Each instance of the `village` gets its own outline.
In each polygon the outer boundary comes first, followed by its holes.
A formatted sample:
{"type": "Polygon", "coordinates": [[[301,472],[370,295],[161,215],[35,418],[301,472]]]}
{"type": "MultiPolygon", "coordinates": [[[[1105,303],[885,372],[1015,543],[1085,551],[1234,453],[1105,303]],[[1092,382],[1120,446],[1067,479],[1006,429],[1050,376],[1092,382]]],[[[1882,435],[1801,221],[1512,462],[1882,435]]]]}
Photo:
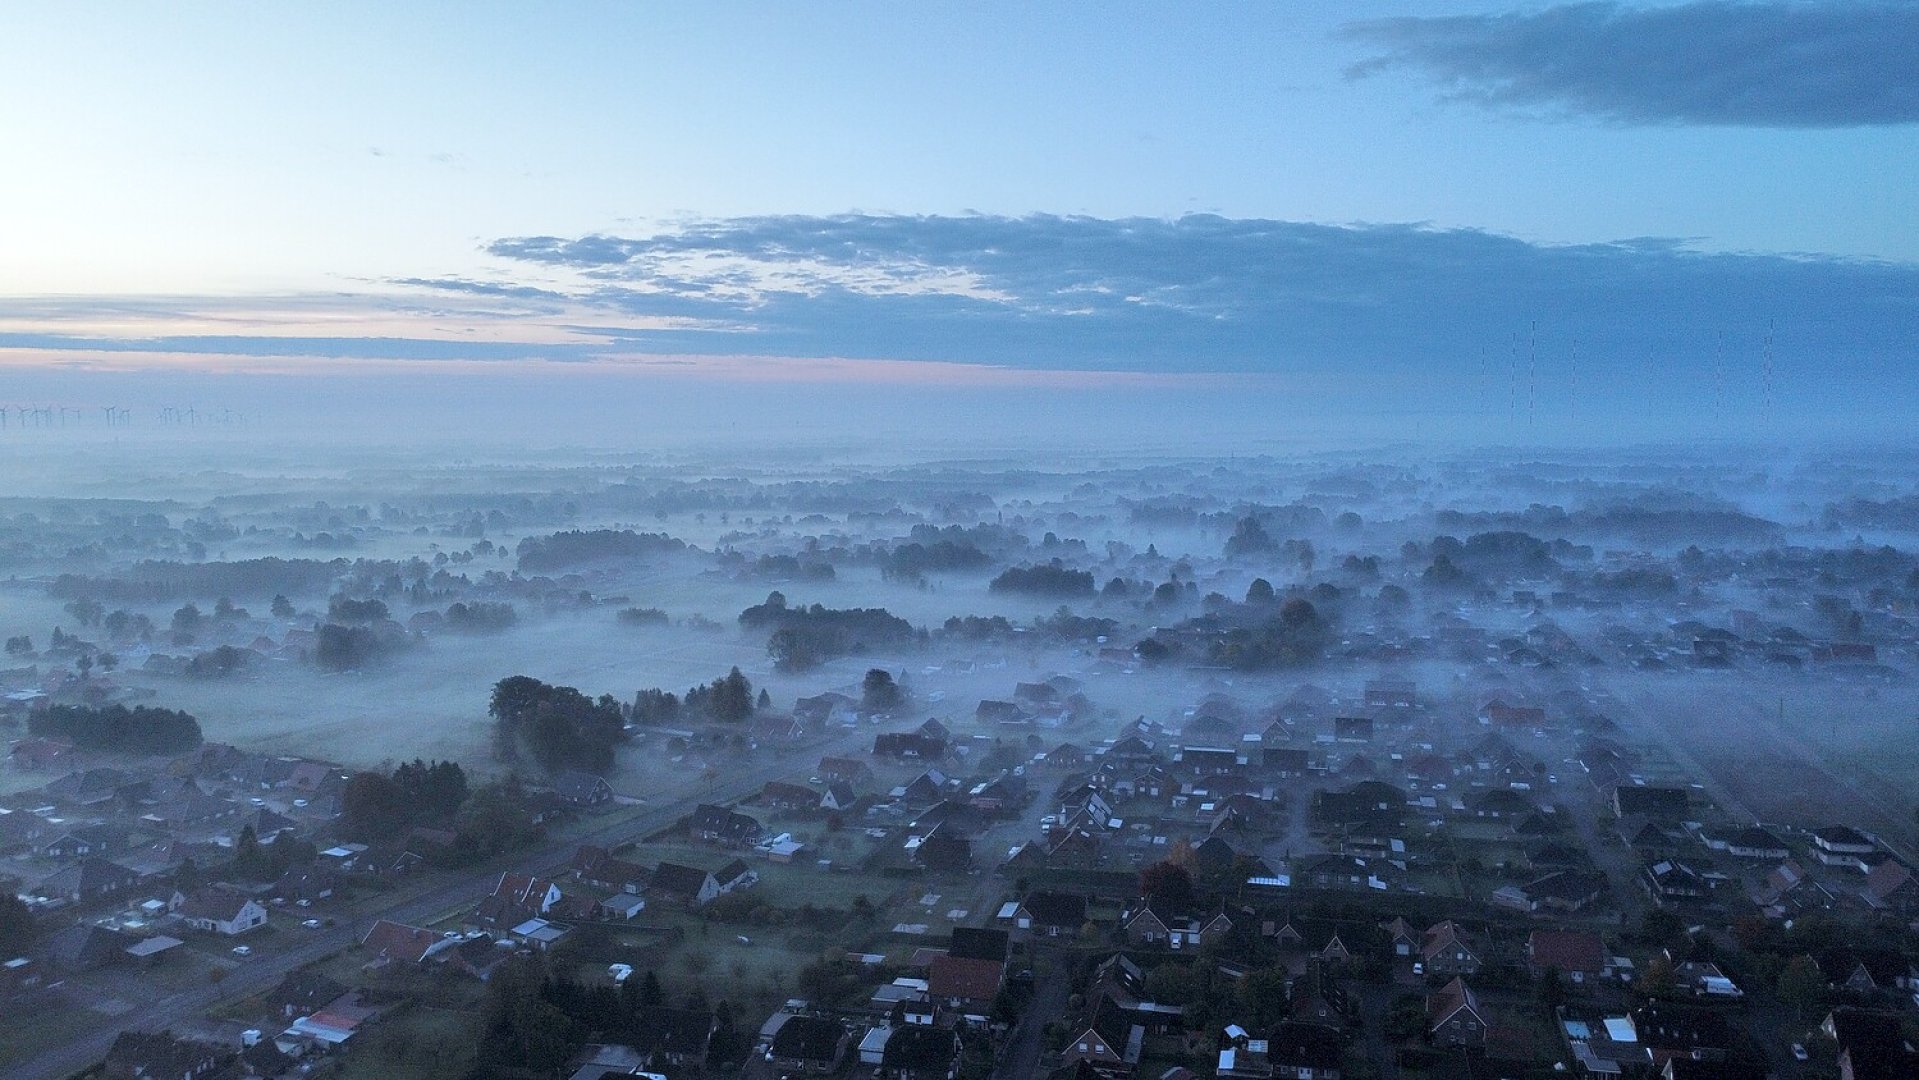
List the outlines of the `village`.
{"type": "Polygon", "coordinates": [[[1849,820],[1761,822],[1728,804],[1674,752],[1614,719],[1595,675],[1524,666],[1462,692],[1383,675],[1333,689],[1305,683],[1263,713],[1223,689],[1164,721],[1141,718],[1101,735],[1088,692],[1137,670],[1131,651],[1097,649],[1082,673],[1017,683],[965,716],[901,726],[849,693],[825,692],[758,726],[755,752],[727,780],[769,772],[749,790],[705,780],[711,798],[663,815],[590,773],[560,773],[516,805],[558,861],[482,875],[476,899],[424,917],[365,916],[442,879],[452,832],[420,825],[371,845],[338,836],[350,769],[212,744],[143,771],[100,765],[56,738],[14,740],[8,766],[51,778],[3,800],[4,867],[33,911],[67,926],[3,967],[11,1015],[47,1033],[178,987],[238,984],[251,970],[294,965],[270,986],[226,990],[182,1032],[121,1034],[104,1059],[109,1075],[202,1074],[401,1074],[407,1065],[367,1065],[359,1044],[431,1046],[437,1022],[477,1003],[494,972],[533,957],[549,976],[634,997],[639,1040],[576,1050],[568,1075],[694,1075],[730,1060],[748,1075],[1230,1077],[1519,1076],[1569,1068],[1597,1076],[1897,1075],[1903,1026],[1918,1001],[1909,927],[1919,908],[1910,859],[1849,820]],[[295,851],[294,861],[242,884],[218,874],[261,852],[295,851]],[[829,748],[798,770],[778,766],[811,745],[829,748]],[[88,1005],[42,1015],[42,996],[88,1005]],[[723,995],[730,1011],[724,1032],[710,1005],[723,995]]]}

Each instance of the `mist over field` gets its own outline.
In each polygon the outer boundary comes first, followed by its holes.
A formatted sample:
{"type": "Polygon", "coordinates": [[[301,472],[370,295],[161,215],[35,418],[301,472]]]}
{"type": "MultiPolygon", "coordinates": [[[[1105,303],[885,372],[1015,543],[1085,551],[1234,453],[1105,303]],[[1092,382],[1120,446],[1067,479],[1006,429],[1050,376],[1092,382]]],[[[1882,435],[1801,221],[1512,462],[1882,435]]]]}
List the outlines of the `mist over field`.
{"type": "Polygon", "coordinates": [[[0,911],[0,1080],[1558,1080],[1910,1080],[1919,1073],[1919,38],[1914,0],[1301,0],[1263,5],[147,4],[13,5],[0,29],[0,911]]]}

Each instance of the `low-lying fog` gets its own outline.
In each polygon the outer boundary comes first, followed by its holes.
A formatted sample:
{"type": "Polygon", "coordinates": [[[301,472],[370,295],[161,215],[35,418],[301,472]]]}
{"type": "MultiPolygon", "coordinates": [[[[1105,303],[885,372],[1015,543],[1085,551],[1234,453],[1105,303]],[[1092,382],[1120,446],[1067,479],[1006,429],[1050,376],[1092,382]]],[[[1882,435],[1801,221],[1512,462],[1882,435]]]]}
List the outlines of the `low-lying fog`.
{"type": "MultiPolygon", "coordinates": [[[[1760,459],[1737,451],[1375,452],[1163,459],[1121,449],[1056,455],[985,453],[916,462],[906,453],[651,453],[302,449],[231,431],[215,439],[0,439],[10,493],[0,499],[0,636],[8,639],[0,736],[18,741],[37,701],[150,703],[194,713],[209,740],[360,765],[423,756],[497,769],[487,700],[494,682],[519,673],[630,703],[641,689],[683,692],[738,667],[766,698],[753,723],[790,715],[799,700],[833,690],[857,700],[868,669],[889,670],[910,695],[871,731],[903,730],[930,715],[981,738],[1094,745],[1137,717],[1183,728],[1202,712],[1227,717],[1207,738],[1250,736],[1292,718],[1308,740],[1322,717],[1357,708],[1367,679],[1408,677],[1460,743],[1483,732],[1475,717],[1490,697],[1542,704],[1553,722],[1598,714],[1692,757],[1760,817],[1822,818],[1842,799],[1882,831],[1910,836],[1919,747],[1911,682],[1919,604],[1919,501],[1910,454],[1833,451],[1760,459]],[[1065,717],[997,726],[977,709],[1058,674],[1074,678],[1086,699],[1065,717]],[[741,618],[779,592],[788,611],[822,605],[814,622],[741,618]],[[328,625],[353,647],[330,653],[317,643],[328,625]],[[769,646],[785,625],[801,627],[785,653],[769,646]]],[[[618,750],[612,779],[617,790],[643,795],[651,770],[721,761],[726,747],[647,736],[618,750]]],[[[45,782],[17,768],[0,770],[4,790],[45,782]]]]}

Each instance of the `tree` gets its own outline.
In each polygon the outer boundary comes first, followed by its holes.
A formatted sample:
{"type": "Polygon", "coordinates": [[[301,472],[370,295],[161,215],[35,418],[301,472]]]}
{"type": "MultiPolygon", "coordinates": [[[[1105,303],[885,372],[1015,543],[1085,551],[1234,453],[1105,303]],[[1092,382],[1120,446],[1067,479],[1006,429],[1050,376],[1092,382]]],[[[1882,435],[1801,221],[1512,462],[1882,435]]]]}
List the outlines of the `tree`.
{"type": "Polygon", "coordinates": [[[32,943],[35,933],[35,922],[31,910],[11,890],[0,890],[0,956],[11,959],[24,953],[32,943]]]}
{"type": "Polygon", "coordinates": [[[283,594],[276,594],[271,601],[270,612],[275,618],[288,619],[294,616],[295,610],[291,601],[283,594]]]}
{"type": "Polygon", "coordinates": [[[191,634],[198,629],[203,619],[203,615],[196,605],[190,602],[175,610],[171,619],[171,627],[177,633],[191,634]]]}
{"type": "Polygon", "coordinates": [[[101,749],[138,754],[178,753],[201,745],[202,733],[196,718],[186,712],[153,707],[114,704],[100,707],[55,705],[29,715],[28,730],[32,735],[64,737],[85,749],[101,749]]]}
{"type": "Polygon", "coordinates": [[[347,835],[361,841],[396,836],[407,827],[410,808],[406,790],[390,777],[378,772],[359,772],[352,775],[342,793],[342,825],[347,835]]]}
{"type": "Polygon", "coordinates": [[[872,668],[865,674],[862,684],[862,709],[868,712],[885,713],[897,708],[903,700],[903,694],[890,673],[880,668],[872,668]]]}
{"type": "Polygon", "coordinates": [[[1249,516],[1239,520],[1232,535],[1225,544],[1224,552],[1227,557],[1232,557],[1267,553],[1273,551],[1277,545],[1256,518],[1249,516]]]}
{"type": "Polygon", "coordinates": [[[1263,577],[1254,579],[1250,585],[1245,596],[1245,603],[1252,605],[1264,605],[1273,603],[1276,595],[1273,586],[1263,577]]]}
{"type": "Polygon", "coordinates": [[[1788,961],[1778,977],[1777,994],[1782,1003],[1793,1006],[1802,1022],[1817,1012],[1824,999],[1827,983],[1815,959],[1808,955],[1799,955],[1788,961]]]}
{"type": "Polygon", "coordinates": [[[1154,905],[1164,905],[1173,909],[1183,908],[1191,903],[1193,898],[1193,881],[1189,872],[1182,866],[1170,860],[1163,860],[1145,867],[1140,874],[1139,884],[1141,895],[1154,905]]]}
{"type": "Polygon", "coordinates": [[[1281,971],[1270,967],[1248,973],[1239,983],[1236,996],[1246,1018],[1244,1022],[1252,1031],[1270,1031],[1285,1018],[1289,1010],[1288,981],[1281,971]]]}
{"type": "Polygon", "coordinates": [[[712,695],[709,702],[709,711],[714,719],[724,722],[739,722],[748,719],[753,714],[753,699],[751,683],[735,665],[728,673],[712,684],[712,695]]]}
{"type": "Polygon", "coordinates": [[[591,700],[574,687],[552,686],[526,676],[512,676],[495,684],[488,709],[495,722],[495,747],[497,756],[510,761],[524,749],[547,770],[576,768],[600,773],[612,765],[614,746],[625,739],[625,719],[618,702],[608,694],[591,700]]]}
{"type": "Polygon", "coordinates": [[[430,763],[417,759],[396,767],[392,778],[401,790],[408,806],[410,819],[416,822],[429,821],[443,821],[453,818],[467,798],[470,788],[462,767],[451,761],[437,761],[430,763]]]}
{"type": "Polygon", "coordinates": [[[10,656],[22,656],[32,654],[34,650],[30,637],[26,635],[18,635],[7,638],[5,645],[5,652],[10,656]]]}

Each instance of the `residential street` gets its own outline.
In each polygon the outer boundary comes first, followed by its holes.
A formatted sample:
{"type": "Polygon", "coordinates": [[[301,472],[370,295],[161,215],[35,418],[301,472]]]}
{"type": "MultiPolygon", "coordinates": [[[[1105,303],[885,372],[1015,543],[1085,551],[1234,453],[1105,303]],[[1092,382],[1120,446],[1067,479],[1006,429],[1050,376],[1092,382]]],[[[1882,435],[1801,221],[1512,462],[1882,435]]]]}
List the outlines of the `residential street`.
{"type": "Polygon", "coordinates": [[[386,906],[318,932],[291,950],[259,956],[232,969],[222,982],[173,993],[149,1001],[115,1017],[102,1017],[94,1033],[17,1065],[9,1075],[14,1080],[58,1080],[102,1060],[121,1031],[179,1027],[200,1016],[221,999],[247,996],[273,987],[288,973],[355,945],[379,918],[414,924],[439,918],[451,910],[476,903],[489,892],[502,871],[542,875],[566,863],[580,844],[614,846],[664,828],[688,812],[696,801],[732,802],[757,792],[766,782],[805,768],[808,758],[843,752],[871,736],[867,731],[853,731],[825,743],[796,748],[729,774],[733,781],[713,791],[687,791],[642,814],[584,833],[571,835],[466,871],[459,879],[391,895],[386,906]]]}

